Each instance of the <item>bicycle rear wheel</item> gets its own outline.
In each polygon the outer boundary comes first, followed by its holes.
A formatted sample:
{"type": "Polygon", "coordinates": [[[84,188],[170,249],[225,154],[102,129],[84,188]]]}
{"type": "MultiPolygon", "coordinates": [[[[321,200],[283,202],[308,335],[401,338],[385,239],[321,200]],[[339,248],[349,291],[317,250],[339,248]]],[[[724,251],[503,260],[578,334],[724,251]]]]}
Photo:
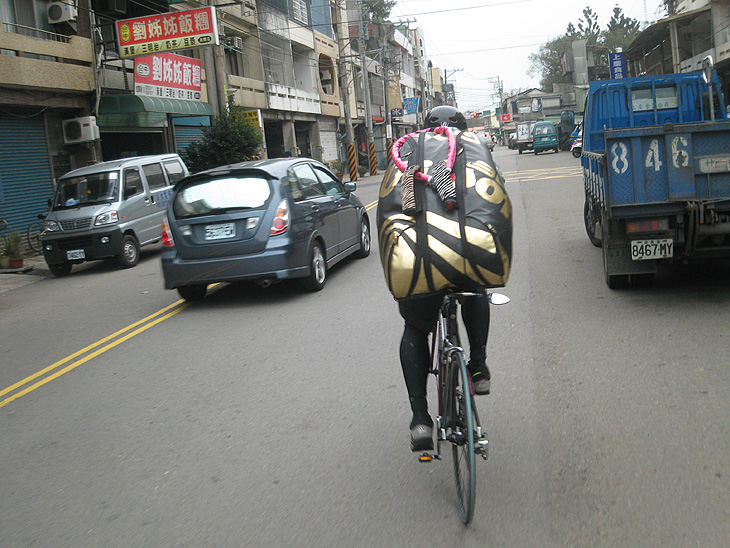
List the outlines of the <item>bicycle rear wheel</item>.
{"type": "Polygon", "coordinates": [[[469,380],[465,362],[462,354],[457,352],[452,355],[449,371],[449,382],[447,388],[447,436],[452,445],[452,453],[457,494],[459,501],[460,516],[463,523],[468,524],[473,516],[475,504],[476,476],[474,426],[474,420],[469,380]]]}
{"type": "Polygon", "coordinates": [[[35,252],[39,252],[42,250],[41,235],[44,229],[44,223],[38,222],[33,222],[28,228],[27,234],[27,238],[28,244],[31,250],[35,252]]]}

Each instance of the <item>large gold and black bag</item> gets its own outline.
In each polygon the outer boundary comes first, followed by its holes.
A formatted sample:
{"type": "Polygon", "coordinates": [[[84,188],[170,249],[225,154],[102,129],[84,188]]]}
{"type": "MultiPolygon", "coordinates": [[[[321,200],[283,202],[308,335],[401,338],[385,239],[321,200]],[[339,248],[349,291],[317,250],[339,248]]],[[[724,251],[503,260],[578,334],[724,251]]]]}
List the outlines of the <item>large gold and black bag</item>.
{"type": "Polygon", "coordinates": [[[507,282],[511,265],[512,243],[512,206],[505,189],[504,180],[495,165],[484,138],[471,132],[456,133],[456,157],[452,170],[456,193],[456,207],[447,210],[445,201],[434,186],[412,179],[413,172],[419,170],[426,174],[443,166],[449,150],[448,137],[428,130],[408,139],[397,152],[409,168],[404,173],[394,164],[387,170],[381,185],[377,213],[377,222],[381,262],[389,289],[396,299],[430,294],[449,288],[465,291],[504,286],[507,282]]]}

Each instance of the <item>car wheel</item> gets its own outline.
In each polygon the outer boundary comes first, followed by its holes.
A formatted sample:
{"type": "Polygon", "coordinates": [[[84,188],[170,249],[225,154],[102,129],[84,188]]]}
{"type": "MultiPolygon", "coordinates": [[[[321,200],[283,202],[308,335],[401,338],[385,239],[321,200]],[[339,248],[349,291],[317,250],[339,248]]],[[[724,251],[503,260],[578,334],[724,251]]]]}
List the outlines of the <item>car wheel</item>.
{"type": "Polygon", "coordinates": [[[576,148],[575,148],[571,151],[574,158],[579,158],[581,157],[581,150],[576,148]]]}
{"type": "Polygon", "coordinates": [[[325,259],[321,244],[315,242],[310,253],[309,266],[310,264],[310,274],[301,281],[305,289],[313,292],[321,290],[325,286],[327,268],[325,259]]]}
{"type": "Polygon", "coordinates": [[[71,272],[72,268],[72,264],[68,262],[63,263],[49,264],[48,266],[51,273],[56,277],[62,277],[67,275],[71,272]]]}
{"type": "Polygon", "coordinates": [[[139,244],[134,236],[127,234],[122,238],[121,253],[117,258],[118,264],[123,268],[129,268],[133,267],[138,263],[139,257],[139,244]]]}
{"type": "Polygon", "coordinates": [[[360,233],[360,248],[355,254],[355,258],[365,258],[369,256],[371,248],[371,237],[368,219],[364,215],[361,220],[360,233]]]}
{"type": "Polygon", "coordinates": [[[190,302],[202,300],[205,296],[207,291],[207,284],[193,284],[191,285],[181,286],[177,288],[178,292],[182,298],[190,302]]]}

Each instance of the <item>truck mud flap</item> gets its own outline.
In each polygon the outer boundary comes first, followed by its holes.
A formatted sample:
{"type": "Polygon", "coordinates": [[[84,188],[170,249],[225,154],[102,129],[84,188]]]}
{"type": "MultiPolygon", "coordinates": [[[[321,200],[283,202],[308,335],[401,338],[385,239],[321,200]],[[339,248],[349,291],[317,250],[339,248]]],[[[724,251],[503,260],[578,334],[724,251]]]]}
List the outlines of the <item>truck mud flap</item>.
{"type": "Polygon", "coordinates": [[[607,275],[618,275],[645,274],[656,273],[657,269],[657,260],[646,260],[640,261],[632,260],[629,247],[609,247],[604,252],[605,269],[607,275]]]}

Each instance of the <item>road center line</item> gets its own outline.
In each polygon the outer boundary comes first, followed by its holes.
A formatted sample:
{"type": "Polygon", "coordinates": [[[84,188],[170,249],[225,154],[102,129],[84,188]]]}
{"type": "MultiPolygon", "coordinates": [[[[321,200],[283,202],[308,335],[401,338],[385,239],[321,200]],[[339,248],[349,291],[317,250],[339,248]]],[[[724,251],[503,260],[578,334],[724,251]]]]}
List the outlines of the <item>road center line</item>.
{"type": "Polygon", "coordinates": [[[0,408],[52,380],[57,378],[99,355],[182,311],[190,305],[181,299],[168,306],[78,351],[18,382],[0,391],[0,397],[12,392],[21,387],[69,362],[106,343],[162,314],[164,315],[86,356],[72,363],[66,367],[46,377],[12,396],[0,401],[0,408]]]}

